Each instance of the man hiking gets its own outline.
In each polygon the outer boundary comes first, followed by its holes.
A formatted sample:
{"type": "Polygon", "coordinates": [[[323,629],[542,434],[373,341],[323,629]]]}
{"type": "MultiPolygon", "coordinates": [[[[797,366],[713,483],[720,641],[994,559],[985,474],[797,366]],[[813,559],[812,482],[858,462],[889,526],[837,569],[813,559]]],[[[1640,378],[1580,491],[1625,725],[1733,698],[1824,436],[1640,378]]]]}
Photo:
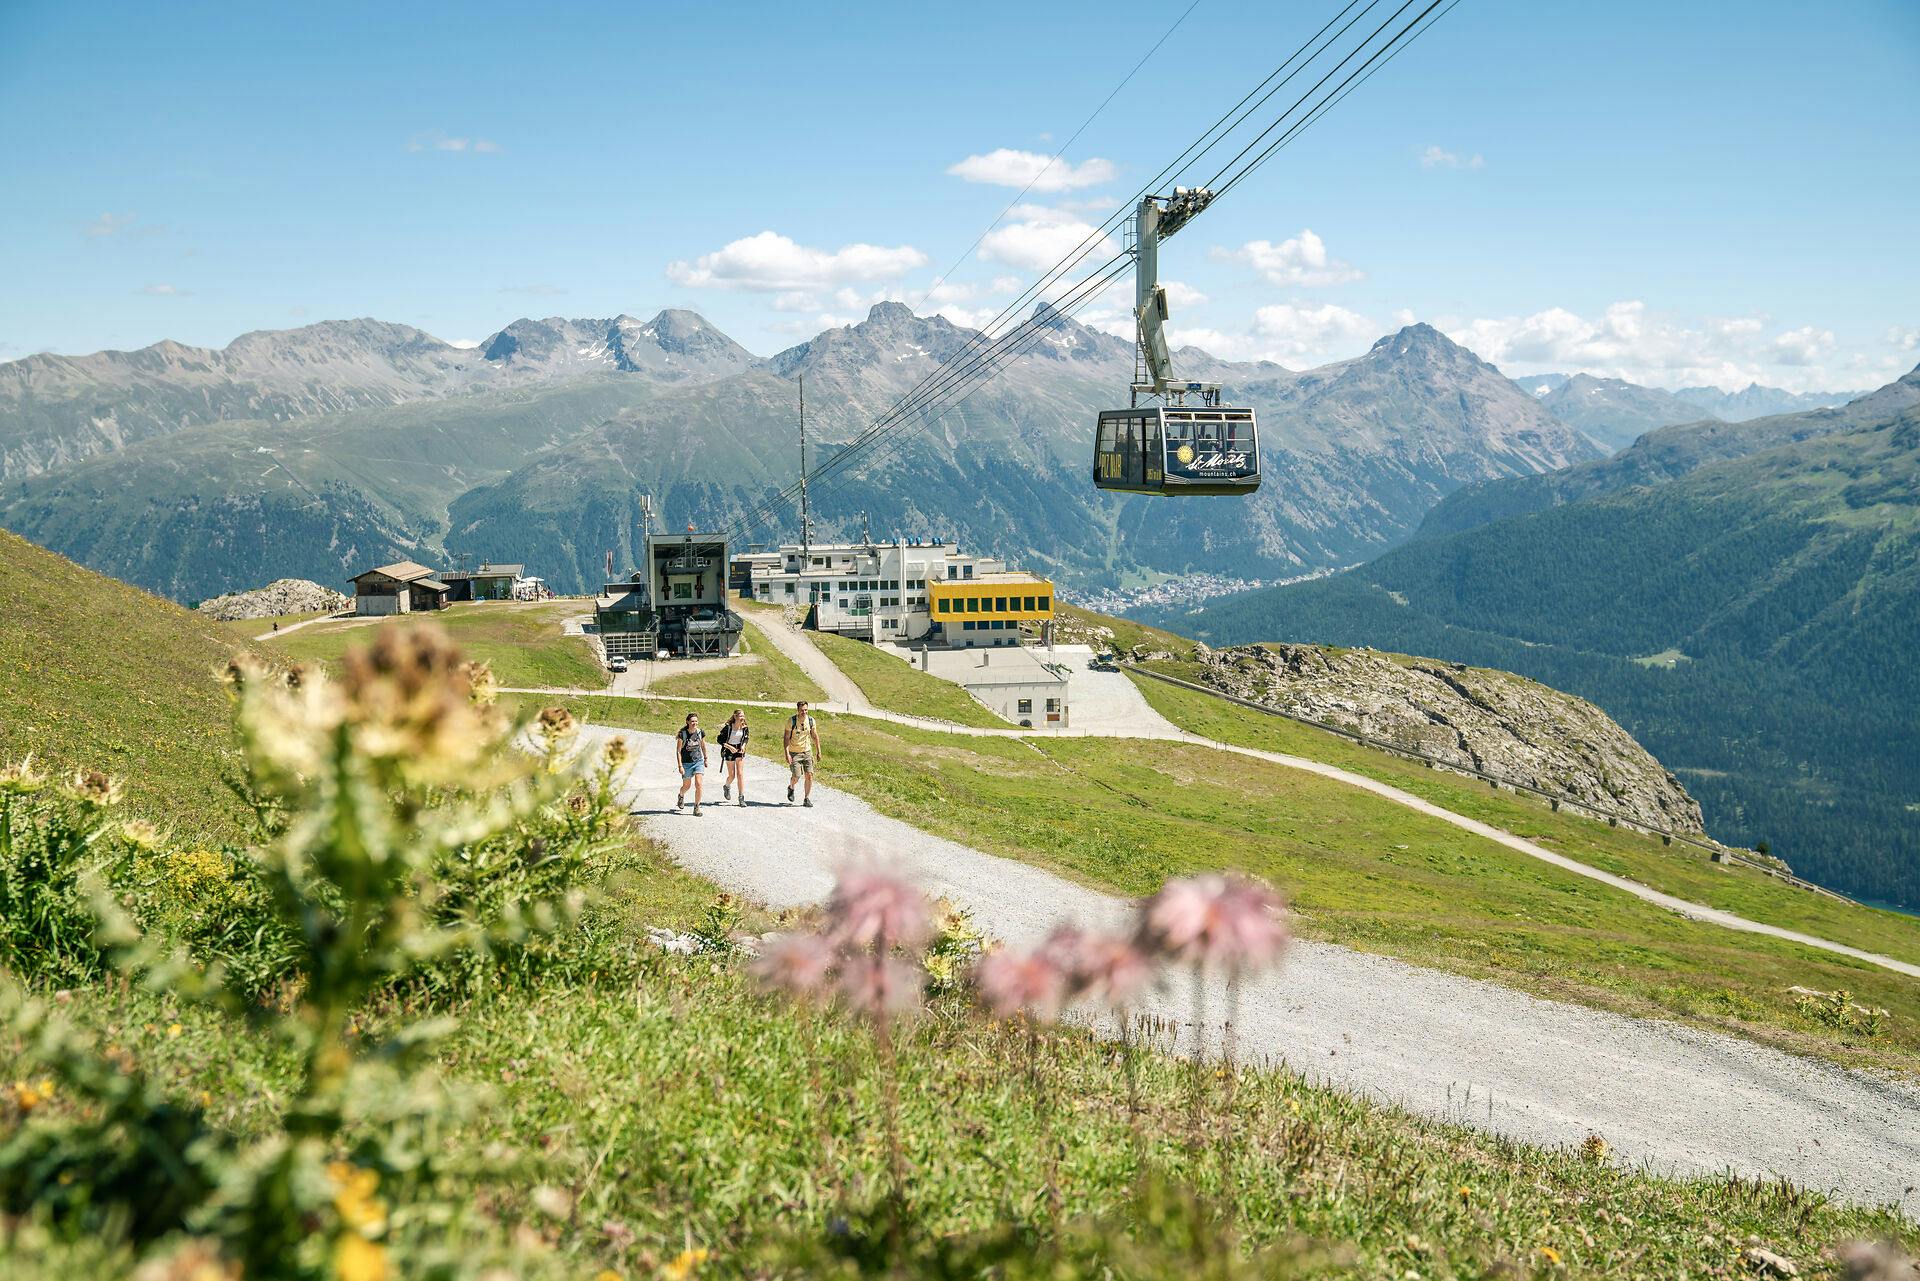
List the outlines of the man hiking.
{"type": "Polygon", "coordinates": [[[803,775],[805,780],[803,806],[812,807],[811,796],[815,766],[820,754],[820,741],[816,721],[809,715],[807,701],[801,700],[796,703],[796,714],[790,718],[784,733],[783,743],[786,757],[790,767],[790,782],[787,791],[787,800],[790,805],[795,797],[795,790],[803,775]]]}
{"type": "Polygon", "coordinates": [[[697,714],[689,713],[681,730],[675,736],[676,757],[682,777],[675,807],[677,813],[683,809],[689,784],[694,792],[693,814],[697,817],[702,815],[702,777],[707,764],[707,745],[697,714]]]}

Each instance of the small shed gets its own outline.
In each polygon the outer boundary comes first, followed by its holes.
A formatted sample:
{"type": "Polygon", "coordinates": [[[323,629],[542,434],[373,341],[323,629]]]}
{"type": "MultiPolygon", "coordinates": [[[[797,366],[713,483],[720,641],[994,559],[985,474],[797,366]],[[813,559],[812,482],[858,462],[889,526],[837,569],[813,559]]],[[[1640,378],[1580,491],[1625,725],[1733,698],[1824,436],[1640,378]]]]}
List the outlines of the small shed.
{"type": "Polygon", "coordinates": [[[454,571],[439,576],[449,589],[449,601],[502,601],[516,599],[518,587],[524,577],[524,565],[483,563],[472,571],[454,571]]]}
{"type": "Polygon", "coordinates": [[[448,603],[448,585],[435,580],[433,569],[410,561],[402,561],[374,568],[352,578],[355,596],[355,613],[364,616],[381,616],[442,609],[448,603]]]}

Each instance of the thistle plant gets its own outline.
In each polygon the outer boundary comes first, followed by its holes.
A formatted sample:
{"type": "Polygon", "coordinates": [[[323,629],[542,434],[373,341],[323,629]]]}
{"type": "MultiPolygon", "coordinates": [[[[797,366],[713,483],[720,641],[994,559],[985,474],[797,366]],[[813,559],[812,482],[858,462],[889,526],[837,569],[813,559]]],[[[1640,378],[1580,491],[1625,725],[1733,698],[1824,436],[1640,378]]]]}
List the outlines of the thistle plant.
{"type": "MultiPolygon", "coordinates": [[[[220,967],[140,930],[140,923],[96,877],[91,905],[122,968],[176,998],[268,1018],[299,1067],[277,1129],[245,1145],[208,1131],[197,1109],[178,1106],[138,1072],[103,1070],[100,1056],[82,1052],[36,1002],[9,997],[14,1030],[32,1030],[38,1055],[61,1085],[105,1108],[123,1133],[165,1135],[133,1163],[87,1139],[87,1121],[24,1133],[0,1153],[0,1191],[8,1202],[59,1205],[58,1187],[70,1187],[75,1231],[140,1199],[170,1159],[176,1193],[167,1213],[133,1219],[156,1233],[184,1229],[211,1235],[248,1278],[387,1277],[393,1234],[422,1228],[443,1211],[412,1195],[431,1183],[440,1125],[452,1101],[421,1068],[423,1051],[450,1027],[448,1020],[391,1018],[383,1037],[360,1029],[380,994],[432,980],[452,958],[498,958],[569,923],[584,905],[577,874],[615,829],[610,767],[586,774],[560,756],[571,725],[563,712],[541,717],[545,753],[536,760],[512,749],[516,727],[490,703],[491,674],[464,662],[437,628],[384,629],[371,646],[345,655],[339,681],[241,663],[228,670],[249,784],[285,818],[277,837],[247,855],[262,885],[262,926],[284,937],[292,981],[284,1009],[270,1016],[236,998],[220,967]]],[[[112,785],[93,780],[71,804],[105,806],[112,785]]]]}
{"type": "Polygon", "coordinates": [[[1234,1028],[1237,1020],[1239,985],[1245,977],[1275,963],[1290,940],[1281,898],[1265,885],[1239,875],[1211,874],[1168,882],[1141,906],[1135,939],[1141,948],[1154,956],[1193,970],[1195,1036],[1191,1135],[1199,1144],[1206,1078],[1205,985],[1210,972],[1224,975],[1228,1001],[1223,1040],[1223,1072],[1225,1081],[1219,1147],[1223,1183],[1228,1181],[1233,1140],[1234,1069],[1234,1028]]]}

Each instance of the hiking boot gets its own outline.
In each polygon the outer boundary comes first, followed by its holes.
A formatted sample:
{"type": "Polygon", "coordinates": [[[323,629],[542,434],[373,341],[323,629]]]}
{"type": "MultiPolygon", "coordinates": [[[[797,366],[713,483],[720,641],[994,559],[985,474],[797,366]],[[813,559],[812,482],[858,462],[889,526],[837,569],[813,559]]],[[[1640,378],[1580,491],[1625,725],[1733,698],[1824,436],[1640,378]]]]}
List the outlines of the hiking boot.
{"type": "Polygon", "coordinates": [[[677,797],[675,804],[675,813],[683,812],[685,803],[683,797],[677,797]]]}
{"type": "Polygon", "coordinates": [[[731,788],[730,784],[723,784],[723,799],[731,799],[731,788]]]}
{"type": "Polygon", "coordinates": [[[790,785],[786,792],[786,800],[788,804],[794,803],[795,795],[794,787],[790,785]]]}
{"type": "Polygon", "coordinates": [[[803,800],[803,806],[809,808],[814,807],[810,797],[808,797],[803,800]]]}
{"type": "Polygon", "coordinates": [[[700,802],[696,802],[693,808],[693,816],[697,817],[702,816],[702,810],[700,802]]]}
{"type": "Polygon", "coordinates": [[[744,808],[747,804],[747,799],[743,791],[737,799],[737,805],[744,808]]]}

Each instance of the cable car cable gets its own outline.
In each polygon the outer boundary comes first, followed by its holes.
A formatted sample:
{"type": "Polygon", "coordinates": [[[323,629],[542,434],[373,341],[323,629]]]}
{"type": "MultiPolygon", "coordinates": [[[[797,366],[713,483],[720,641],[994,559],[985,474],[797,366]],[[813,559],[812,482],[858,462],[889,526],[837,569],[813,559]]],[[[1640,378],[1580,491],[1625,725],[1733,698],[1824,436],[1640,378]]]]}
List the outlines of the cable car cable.
{"type": "MultiPolygon", "coordinates": [[[[998,364],[1016,346],[1023,346],[1064,309],[1057,302],[1044,313],[1038,311],[991,342],[983,353],[972,350],[1030,296],[1053,282],[1086,257],[1093,245],[1127,214],[1124,205],[1085,238],[1080,246],[1010,303],[987,328],[977,332],[963,350],[925,378],[856,438],[810,473],[810,478],[840,471],[914,413],[926,414],[929,424],[972,394],[973,389],[998,372],[998,364]],[[962,394],[935,411],[934,403],[957,392],[962,394]],[[960,392],[970,382],[976,386],[960,392]]],[[[1420,33],[1414,29],[1446,0],[1433,0],[1426,10],[1399,31],[1333,91],[1232,177],[1214,198],[1235,185],[1323,115],[1420,33]]],[[[1272,74],[1219,119],[1142,190],[1142,195],[1154,189],[1168,173],[1207,153],[1252,114],[1252,109],[1231,118],[1359,2],[1352,0],[1272,74]],[[1208,141],[1224,121],[1230,121],[1221,136],[1208,141]]],[[[1405,5],[1336,64],[1319,82],[1250,142],[1219,172],[1223,175],[1345,65],[1365,49],[1417,0],[1408,0],[1405,5]]],[[[1075,311],[1120,274],[1106,269],[1131,252],[1123,250],[1079,285],[1070,288],[1063,298],[1078,295],[1070,308],[1075,311]]],[[[1314,61],[1380,1],[1373,0],[1283,80],[1260,96],[1254,110],[1314,61]]],[[[759,525],[787,501],[798,486],[759,504],[740,519],[759,525]]],[[[1450,0],[1448,11],[1459,1],[1450,0]]]]}

